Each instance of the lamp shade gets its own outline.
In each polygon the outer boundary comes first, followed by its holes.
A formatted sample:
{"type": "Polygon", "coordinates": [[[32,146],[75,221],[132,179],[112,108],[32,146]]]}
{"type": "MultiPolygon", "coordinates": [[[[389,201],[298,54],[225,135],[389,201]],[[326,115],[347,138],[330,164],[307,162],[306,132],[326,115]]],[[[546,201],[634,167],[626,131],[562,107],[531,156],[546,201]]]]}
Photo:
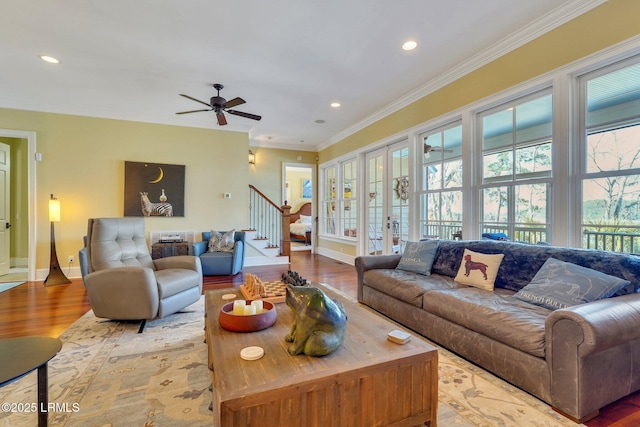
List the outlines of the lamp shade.
{"type": "Polygon", "coordinates": [[[49,201],[49,221],[52,222],[59,222],[60,220],[60,201],[56,199],[52,197],[49,201]]]}
{"type": "Polygon", "coordinates": [[[250,149],[248,155],[248,160],[249,164],[255,164],[255,155],[250,149]]]}

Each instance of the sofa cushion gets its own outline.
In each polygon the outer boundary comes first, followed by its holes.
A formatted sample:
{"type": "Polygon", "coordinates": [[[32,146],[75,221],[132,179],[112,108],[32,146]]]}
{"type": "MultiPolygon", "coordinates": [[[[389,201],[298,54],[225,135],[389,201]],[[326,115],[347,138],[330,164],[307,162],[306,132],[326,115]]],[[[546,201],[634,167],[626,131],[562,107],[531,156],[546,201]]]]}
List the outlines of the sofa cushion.
{"type": "Polygon", "coordinates": [[[493,292],[471,287],[443,290],[435,290],[425,293],[423,299],[423,308],[429,312],[481,334],[532,355],[543,358],[545,354],[545,321],[551,311],[545,308],[526,303],[513,297],[514,292],[509,290],[496,288],[493,292]]]}
{"type": "Polygon", "coordinates": [[[157,283],[159,296],[161,300],[180,293],[188,289],[195,287],[199,287],[202,279],[200,272],[193,270],[188,270],[180,268],[171,268],[157,271],[156,270],[155,275],[157,283]]]}
{"type": "Polygon", "coordinates": [[[504,254],[484,254],[465,249],[463,255],[455,280],[456,282],[469,285],[490,291],[493,290],[499,267],[504,257],[504,254]]]}
{"type": "Polygon", "coordinates": [[[436,275],[427,276],[416,273],[393,269],[375,269],[365,271],[363,275],[363,284],[409,304],[422,308],[423,296],[426,290],[458,288],[464,286],[455,283],[451,277],[436,275]]]}
{"type": "Polygon", "coordinates": [[[212,230],[211,235],[208,246],[208,252],[233,252],[234,247],[235,243],[235,229],[225,232],[219,232],[212,230]]]}
{"type": "Polygon", "coordinates": [[[432,274],[440,274],[455,277],[459,268],[465,248],[477,252],[488,254],[504,253],[504,258],[499,270],[495,284],[495,288],[504,288],[518,291],[528,284],[547,259],[551,257],[625,279],[632,282],[614,294],[623,295],[640,291],[640,256],[587,249],[567,248],[544,245],[536,245],[490,240],[466,241],[440,240],[432,270],[432,274]]]}
{"type": "Polygon", "coordinates": [[[571,263],[561,261],[550,257],[540,269],[529,284],[515,294],[518,299],[553,310],[590,302],[596,300],[610,297],[618,291],[629,284],[629,281],[571,263]]]}
{"type": "Polygon", "coordinates": [[[408,242],[406,243],[404,252],[396,268],[400,270],[408,271],[430,276],[432,266],[438,245],[438,240],[430,239],[417,242],[408,242]]]}

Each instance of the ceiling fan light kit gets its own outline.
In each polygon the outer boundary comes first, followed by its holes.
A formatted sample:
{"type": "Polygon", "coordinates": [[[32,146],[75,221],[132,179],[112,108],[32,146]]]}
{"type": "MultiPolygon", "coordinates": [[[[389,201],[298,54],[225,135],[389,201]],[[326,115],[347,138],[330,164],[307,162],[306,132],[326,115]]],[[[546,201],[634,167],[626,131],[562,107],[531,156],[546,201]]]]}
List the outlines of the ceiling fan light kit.
{"type": "Polygon", "coordinates": [[[228,101],[224,98],[220,96],[220,91],[225,87],[221,84],[217,83],[212,85],[217,91],[217,95],[210,98],[210,102],[208,103],[197,99],[185,94],[178,94],[181,96],[209,107],[208,109],[203,109],[178,112],[175,114],[188,114],[198,112],[214,111],[216,115],[217,121],[219,126],[223,126],[227,124],[227,121],[224,112],[234,115],[259,121],[262,117],[258,115],[248,113],[229,109],[245,103],[247,102],[241,98],[237,97],[228,101]]]}

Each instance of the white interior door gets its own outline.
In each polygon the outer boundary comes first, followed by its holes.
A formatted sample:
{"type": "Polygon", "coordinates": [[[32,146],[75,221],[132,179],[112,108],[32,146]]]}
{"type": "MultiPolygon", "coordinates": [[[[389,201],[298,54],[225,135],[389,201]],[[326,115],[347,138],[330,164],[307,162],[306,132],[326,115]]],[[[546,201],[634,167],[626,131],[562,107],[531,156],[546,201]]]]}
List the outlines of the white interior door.
{"type": "Polygon", "coordinates": [[[409,156],[408,141],[405,140],[366,154],[366,169],[365,173],[368,192],[368,199],[366,221],[365,227],[368,232],[368,236],[365,253],[376,255],[398,253],[402,253],[408,239],[409,225],[409,156]]]}
{"type": "Polygon", "coordinates": [[[0,142],[0,275],[8,274],[10,270],[10,190],[10,146],[0,142]]]}

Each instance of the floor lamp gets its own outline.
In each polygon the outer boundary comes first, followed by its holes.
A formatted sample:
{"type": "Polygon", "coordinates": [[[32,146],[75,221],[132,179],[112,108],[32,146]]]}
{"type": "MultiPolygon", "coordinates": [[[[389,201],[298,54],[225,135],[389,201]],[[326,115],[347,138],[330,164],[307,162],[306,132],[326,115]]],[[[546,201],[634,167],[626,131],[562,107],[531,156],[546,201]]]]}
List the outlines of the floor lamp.
{"type": "Polygon", "coordinates": [[[44,281],[44,285],[48,286],[72,283],[64,274],[59,264],[56,252],[55,241],[54,222],[60,222],[60,202],[51,193],[51,197],[49,201],[49,220],[51,224],[51,233],[50,240],[51,238],[50,259],[50,268],[48,276],[44,281]]]}

